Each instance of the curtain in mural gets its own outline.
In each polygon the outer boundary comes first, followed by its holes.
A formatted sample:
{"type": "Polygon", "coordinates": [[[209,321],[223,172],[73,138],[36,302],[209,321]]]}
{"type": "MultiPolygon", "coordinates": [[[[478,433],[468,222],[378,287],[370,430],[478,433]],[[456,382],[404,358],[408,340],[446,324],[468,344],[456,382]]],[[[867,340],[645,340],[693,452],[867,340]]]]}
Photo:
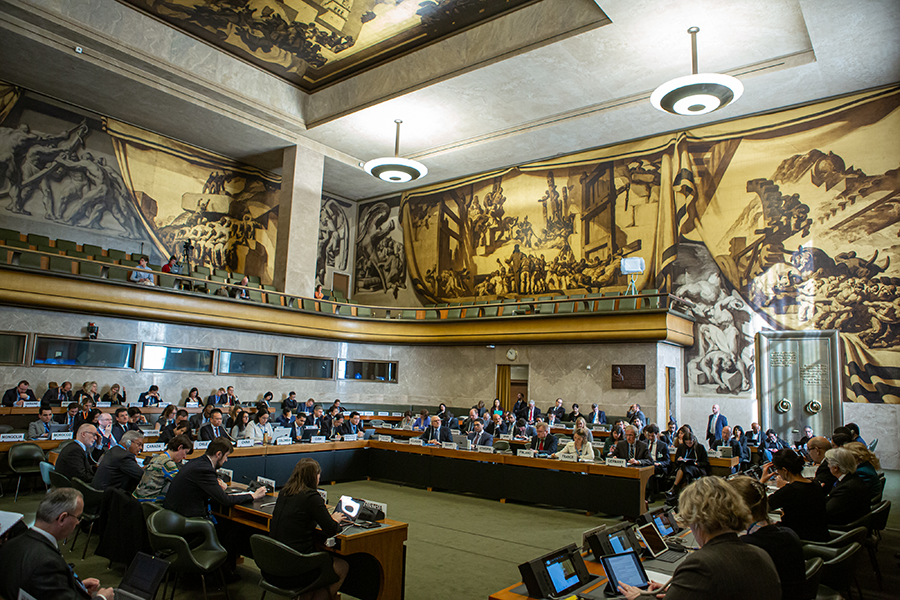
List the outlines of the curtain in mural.
{"type": "Polygon", "coordinates": [[[180,255],[186,241],[194,245],[192,264],[241,273],[258,274],[264,282],[271,282],[273,276],[280,177],[235,161],[105,117],[103,121],[105,131],[110,135],[124,182],[160,253],[164,255],[180,255]]]}
{"type": "Polygon", "coordinates": [[[900,267],[896,258],[900,236],[900,89],[892,88],[548,160],[404,193],[400,207],[409,275],[417,293],[431,302],[622,291],[627,283],[617,267],[624,256],[644,257],[647,268],[638,281],[638,289],[662,289],[694,301],[696,345],[687,352],[688,393],[749,394],[753,383],[753,335],[760,329],[840,329],[847,358],[847,400],[867,402],[900,402],[900,315],[900,267]]]}

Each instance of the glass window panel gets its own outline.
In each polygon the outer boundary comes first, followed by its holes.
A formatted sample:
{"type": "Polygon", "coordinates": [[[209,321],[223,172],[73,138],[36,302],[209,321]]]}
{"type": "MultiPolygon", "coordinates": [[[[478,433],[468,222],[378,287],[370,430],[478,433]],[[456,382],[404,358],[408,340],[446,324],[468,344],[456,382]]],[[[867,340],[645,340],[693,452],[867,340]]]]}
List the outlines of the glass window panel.
{"type": "Polygon", "coordinates": [[[246,375],[252,375],[274,377],[277,375],[277,368],[278,356],[270,354],[262,354],[246,353],[221,350],[219,354],[219,365],[218,370],[219,374],[246,375]]]}
{"type": "Polygon", "coordinates": [[[155,370],[197,372],[211,372],[213,354],[212,350],[173,347],[144,344],[142,350],[142,370],[155,370]]]}
{"type": "Polygon", "coordinates": [[[26,340],[26,334],[19,334],[5,333],[0,335],[0,363],[13,364],[24,364],[26,340]]]}
{"type": "Polygon", "coordinates": [[[284,356],[284,362],[282,376],[286,378],[317,379],[333,379],[334,360],[330,359],[308,357],[284,356]]]}
{"type": "Polygon", "coordinates": [[[37,337],[35,342],[34,365],[57,365],[113,368],[134,368],[135,344],[110,342],[103,342],[95,340],[64,339],[47,337],[37,337]]]}
{"type": "Polygon", "coordinates": [[[350,379],[368,381],[377,381],[397,383],[397,375],[398,363],[394,362],[383,362],[361,361],[339,360],[338,369],[338,379],[350,379]]]}

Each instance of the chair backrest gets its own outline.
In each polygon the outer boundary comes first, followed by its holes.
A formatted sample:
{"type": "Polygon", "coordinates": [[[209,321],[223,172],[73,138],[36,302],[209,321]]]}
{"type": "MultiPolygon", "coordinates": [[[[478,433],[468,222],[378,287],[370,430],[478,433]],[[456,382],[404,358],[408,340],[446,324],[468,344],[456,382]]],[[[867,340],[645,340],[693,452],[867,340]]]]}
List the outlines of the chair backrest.
{"type": "Polygon", "coordinates": [[[886,527],[892,501],[884,500],[874,507],[870,514],[871,514],[870,528],[873,531],[883,531],[886,527]]]}
{"type": "Polygon", "coordinates": [[[51,487],[60,488],[65,488],[72,487],[72,482],[65,476],[58,472],[54,469],[48,473],[50,483],[51,487]]]}
{"type": "Polygon", "coordinates": [[[185,521],[184,517],[172,511],[166,510],[160,510],[150,514],[147,523],[148,535],[151,547],[155,552],[174,551],[177,557],[172,565],[177,568],[191,568],[193,564],[190,548],[186,540],[182,537],[185,521]]]}
{"type": "Polygon", "coordinates": [[[84,512],[87,514],[99,515],[103,496],[103,491],[94,488],[76,477],[71,480],[73,488],[82,493],[84,504],[84,512]]]}
{"type": "Polygon", "coordinates": [[[43,451],[37,444],[31,443],[19,443],[11,446],[8,452],[8,462],[10,469],[15,470],[31,467],[38,467],[45,458],[43,451]]]}
{"type": "Polygon", "coordinates": [[[498,451],[505,451],[510,449],[510,443],[506,440],[496,440],[493,444],[494,449],[498,451]]]}
{"type": "Polygon", "coordinates": [[[819,584],[821,577],[821,571],[824,561],[819,557],[814,557],[805,561],[806,588],[806,599],[815,599],[817,595],[819,584]]]}
{"type": "Polygon", "coordinates": [[[40,463],[40,467],[42,479],[47,486],[51,486],[52,484],[49,476],[51,471],[55,471],[55,466],[45,460],[40,463]]]}
{"type": "Polygon", "coordinates": [[[309,554],[302,554],[282,543],[268,536],[260,534],[254,534],[249,538],[254,560],[265,578],[266,576],[289,577],[316,569],[322,570],[318,583],[326,586],[336,581],[340,578],[333,571],[333,560],[330,555],[324,552],[316,552],[309,554]]]}

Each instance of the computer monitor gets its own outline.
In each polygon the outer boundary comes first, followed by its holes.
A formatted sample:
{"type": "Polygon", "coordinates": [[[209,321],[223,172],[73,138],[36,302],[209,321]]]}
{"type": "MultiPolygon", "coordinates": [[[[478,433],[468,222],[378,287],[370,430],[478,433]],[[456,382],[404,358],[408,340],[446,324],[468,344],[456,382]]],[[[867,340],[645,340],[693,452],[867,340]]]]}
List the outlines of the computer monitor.
{"type": "Polygon", "coordinates": [[[273,429],[273,439],[278,439],[278,438],[290,436],[291,430],[290,428],[282,427],[277,427],[273,429]]]}
{"type": "Polygon", "coordinates": [[[590,583],[596,577],[590,575],[578,548],[574,543],[518,566],[529,596],[539,598],[563,598],[570,595],[576,590],[590,583]]]}
{"type": "Polygon", "coordinates": [[[675,533],[675,529],[671,525],[667,513],[663,511],[653,514],[652,522],[660,534],[664,537],[671,535],[675,533]]]}
{"type": "Polygon", "coordinates": [[[673,508],[666,511],[666,518],[670,526],[673,530],[673,533],[676,534],[680,533],[686,529],[680,525],[677,518],[677,511],[673,508]]]}
{"type": "Polygon", "coordinates": [[[619,554],[630,550],[634,550],[640,553],[640,545],[634,533],[632,525],[626,522],[600,532],[592,536],[588,537],[588,543],[595,558],[599,560],[600,557],[613,554],[619,554]]]}
{"type": "Polygon", "coordinates": [[[717,446],[717,450],[720,456],[724,458],[733,458],[733,448],[730,446],[717,446]]]}
{"type": "Polygon", "coordinates": [[[68,430],[68,425],[63,423],[55,423],[51,422],[49,425],[50,432],[53,433],[60,432],[64,432],[68,430]]]}
{"type": "Polygon", "coordinates": [[[618,595],[618,581],[646,591],[649,586],[650,582],[638,555],[634,550],[602,557],[601,562],[609,582],[607,586],[607,594],[618,595]]]}

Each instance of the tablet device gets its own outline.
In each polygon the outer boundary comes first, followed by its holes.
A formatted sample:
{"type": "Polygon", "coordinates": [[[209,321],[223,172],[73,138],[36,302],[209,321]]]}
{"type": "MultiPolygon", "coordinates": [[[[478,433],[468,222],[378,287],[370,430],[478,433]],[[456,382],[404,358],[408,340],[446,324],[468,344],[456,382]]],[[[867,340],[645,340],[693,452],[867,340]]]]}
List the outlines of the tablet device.
{"type": "Polygon", "coordinates": [[[142,552],[138,552],[131,563],[115,593],[115,600],[151,600],[155,595],[169,565],[168,561],[152,557],[142,552]]]}
{"type": "Polygon", "coordinates": [[[609,581],[607,585],[607,594],[619,595],[618,588],[619,582],[624,583],[645,590],[649,587],[650,581],[636,552],[629,551],[624,553],[606,556],[602,557],[600,560],[609,581]]]}
{"type": "Polygon", "coordinates": [[[677,550],[670,550],[653,523],[649,523],[638,528],[638,530],[645,543],[647,549],[653,558],[672,563],[679,561],[686,556],[683,549],[677,550]]]}

